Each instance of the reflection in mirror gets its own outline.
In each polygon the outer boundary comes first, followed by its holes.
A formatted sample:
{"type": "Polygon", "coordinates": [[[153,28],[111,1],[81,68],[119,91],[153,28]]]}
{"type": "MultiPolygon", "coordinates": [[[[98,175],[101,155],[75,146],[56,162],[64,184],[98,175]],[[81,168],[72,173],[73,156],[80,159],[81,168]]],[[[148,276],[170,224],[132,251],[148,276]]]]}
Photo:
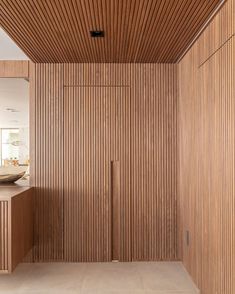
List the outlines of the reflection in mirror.
{"type": "Polygon", "coordinates": [[[0,183],[4,183],[13,182],[20,178],[23,179],[28,179],[29,161],[29,84],[27,80],[15,78],[0,78],[0,183]]]}

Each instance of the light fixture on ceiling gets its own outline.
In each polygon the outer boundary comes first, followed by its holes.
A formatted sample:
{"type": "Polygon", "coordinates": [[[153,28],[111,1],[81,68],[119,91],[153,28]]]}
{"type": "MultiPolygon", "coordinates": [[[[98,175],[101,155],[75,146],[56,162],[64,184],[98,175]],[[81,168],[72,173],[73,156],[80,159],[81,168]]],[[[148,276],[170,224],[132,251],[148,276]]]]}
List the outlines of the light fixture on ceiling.
{"type": "Polygon", "coordinates": [[[90,34],[92,38],[97,38],[104,37],[104,31],[102,30],[94,30],[90,31],[90,34]]]}
{"type": "Polygon", "coordinates": [[[12,113],[19,112],[17,109],[12,108],[6,108],[5,110],[9,112],[14,112],[12,113]]]}

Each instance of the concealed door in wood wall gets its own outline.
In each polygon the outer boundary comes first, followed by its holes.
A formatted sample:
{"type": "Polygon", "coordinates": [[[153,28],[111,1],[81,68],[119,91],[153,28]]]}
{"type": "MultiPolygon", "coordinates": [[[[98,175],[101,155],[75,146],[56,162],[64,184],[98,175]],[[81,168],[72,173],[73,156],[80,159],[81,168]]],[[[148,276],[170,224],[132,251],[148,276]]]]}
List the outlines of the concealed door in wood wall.
{"type": "Polygon", "coordinates": [[[120,244],[118,260],[130,260],[130,186],[129,182],[130,176],[130,102],[129,87],[112,87],[102,86],[98,87],[82,86],[64,88],[64,245],[65,261],[111,261],[113,257],[113,249],[116,243],[120,244]],[[120,195],[120,206],[114,207],[115,211],[112,211],[112,198],[116,195],[120,195]],[[120,177],[120,186],[112,181],[120,177]],[[116,173],[116,166],[115,162],[119,162],[118,177],[116,173]],[[115,189],[120,189],[120,193],[115,193],[115,189]]]}
{"type": "Polygon", "coordinates": [[[91,250],[96,250],[90,256],[93,261],[102,257],[106,260],[111,260],[111,223],[101,232],[89,229],[99,215],[99,224],[103,225],[104,219],[111,218],[111,208],[109,212],[95,209],[102,199],[96,197],[95,191],[102,188],[108,193],[99,194],[106,200],[109,208],[111,204],[110,167],[113,159],[115,187],[115,195],[120,194],[120,253],[119,260],[173,260],[178,258],[177,233],[176,151],[177,119],[177,65],[143,64],[36,64],[35,71],[30,71],[32,90],[35,95],[31,112],[35,126],[32,130],[32,137],[36,139],[31,145],[36,147],[31,154],[31,171],[36,189],[35,204],[35,242],[33,261],[70,260],[87,260],[91,250]],[[88,211],[84,211],[84,200],[90,201],[92,205],[88,211]],[[96,162],[95,170],[91,168],[92,162],[96,162]],[[120,176],[120,193],[117,189],[120,176]],[[82,162],[82,154],[88,161],[82,162]],[[80,192],[86,189],[86,197],[80,192]],[[95,198],[99,200],[97,204],[92,202],[95,198]],[[94,127],[98,130],[93,137],[94,127]],[[72,173],[76,166],[78,173],[72,173]],[[96,149],[100,150],[96,159],[96,149]],[[105,170],[105,174],[100,171],[101,167],[105,170]],[[86,163],[85,170],[82,163],[86,163]],[[119,175],[116,171],[120,168],[119,175]],[[106,253],[102,253],[105,247],[106,253]]]}

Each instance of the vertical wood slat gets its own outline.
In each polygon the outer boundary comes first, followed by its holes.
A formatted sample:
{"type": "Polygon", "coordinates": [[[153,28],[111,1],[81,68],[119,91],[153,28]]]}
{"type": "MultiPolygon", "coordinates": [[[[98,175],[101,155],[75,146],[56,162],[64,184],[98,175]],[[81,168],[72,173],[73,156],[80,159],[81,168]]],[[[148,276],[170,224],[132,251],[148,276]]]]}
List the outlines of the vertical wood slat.
{"type": "Polygon", "coordinates": [[[112,233],[112,260],[119,260],[120,256],[120,162],[118,161],[112,161],[111,164],[111,176],[112,184],[111,182],[112,188],[111,194],[112,202],[112,233]]]}
{"type": "Polygon", "coordinates": [[[228,1],[193,47],[179,64],[179,79],[180,83],[179,106],[179,155],[180,159],[179,170],[179,184],[181,227],[183,261],[187,269],[203,294],[233,294],[235,290],[235,258],[234,251],[235,245],[234,230],[235,226],[234,185],[234,165],[235,156],[234,152],[235,142],[234,128],[235,108],[235,62],[234,58],[235,46],[235,37],[230,35],[235,31],[234,22],[234,1],[228,1]],[[189,245],[186,244],[186,231],[189,231],[189,245]]]}
{"type": "Polygon", "coordinates": [[[23,259],[29,252],[32,248],[33,244],[33,188],[21,187],[7,186],[1,188],[0,195],[1,198],[0,203],[0,273],[11,273],[15,268],[23,259]]]}
{"type": "Polygon", "coordinates": [[[9,245],[10,247],[9,240],[9,225],[10,227],[9,220],[9,214],[8,201],[0,201],[0,271],[6,271],[6,273],[9,269],[10,263],[9,265],[10,260],[10,256],[9,245]]]}

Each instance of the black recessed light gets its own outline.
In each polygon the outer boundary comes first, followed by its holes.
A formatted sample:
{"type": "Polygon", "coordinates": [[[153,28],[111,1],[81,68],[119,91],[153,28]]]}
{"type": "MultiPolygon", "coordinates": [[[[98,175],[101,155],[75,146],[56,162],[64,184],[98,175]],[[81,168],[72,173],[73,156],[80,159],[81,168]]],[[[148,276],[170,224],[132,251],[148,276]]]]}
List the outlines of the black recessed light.
{"type": "Polygon", "coordinates": [[[100,30],[92,30],[91,32],[90,30],[91,37],[95,38],[104,37],[104,31],[100,30]]]}

